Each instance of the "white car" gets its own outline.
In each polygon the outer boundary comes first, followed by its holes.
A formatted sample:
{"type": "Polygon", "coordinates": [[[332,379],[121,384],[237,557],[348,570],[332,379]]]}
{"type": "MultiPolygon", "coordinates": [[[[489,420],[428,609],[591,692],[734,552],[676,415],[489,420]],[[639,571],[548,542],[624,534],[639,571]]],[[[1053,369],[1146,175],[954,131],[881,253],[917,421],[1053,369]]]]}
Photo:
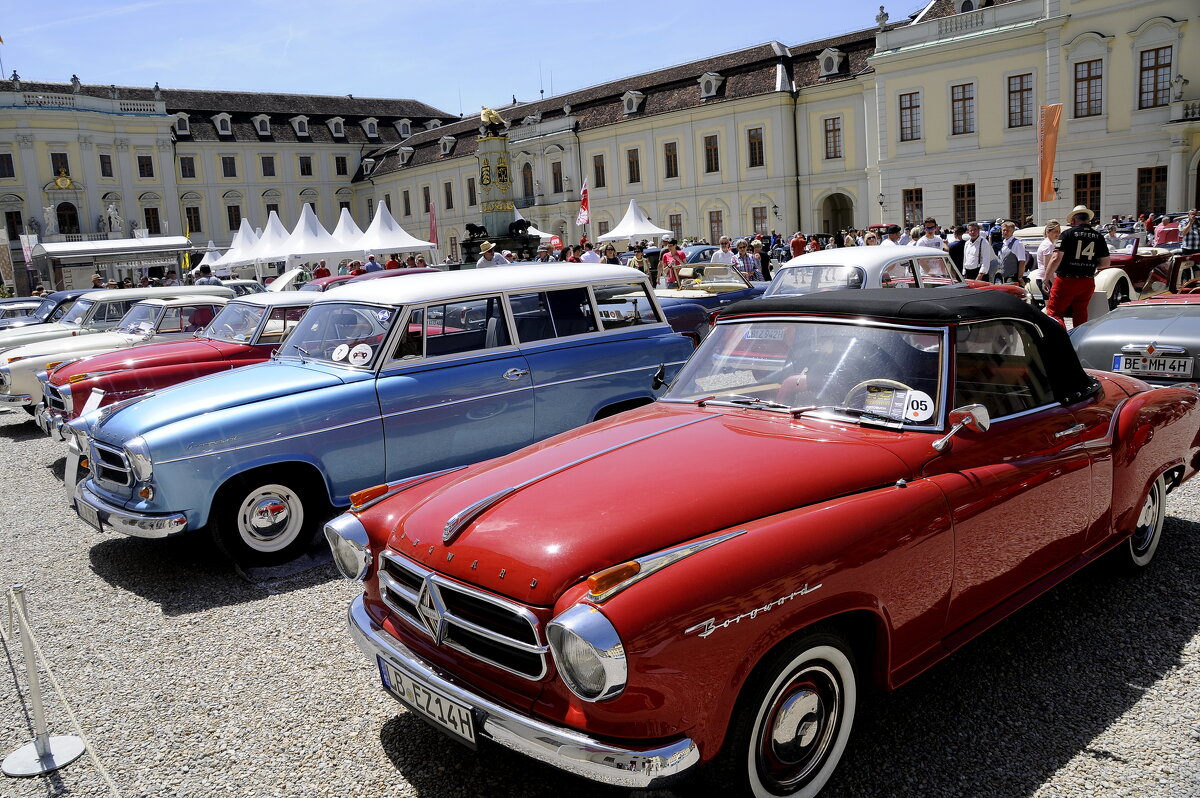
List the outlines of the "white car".
{"type": "Polygon", "coordinates": [[[201,294],[188,297],[172,297],[144,300],[133,305],[114,330],[82,336],[73,336],[41,341],[5,350],[0,356],[0,405],[23,407],[32,414],[42,394],[37,374],[81,358],[156,342],[179,340],[193,335],[208,325],[229,299],[223,296],[201,294]]]}

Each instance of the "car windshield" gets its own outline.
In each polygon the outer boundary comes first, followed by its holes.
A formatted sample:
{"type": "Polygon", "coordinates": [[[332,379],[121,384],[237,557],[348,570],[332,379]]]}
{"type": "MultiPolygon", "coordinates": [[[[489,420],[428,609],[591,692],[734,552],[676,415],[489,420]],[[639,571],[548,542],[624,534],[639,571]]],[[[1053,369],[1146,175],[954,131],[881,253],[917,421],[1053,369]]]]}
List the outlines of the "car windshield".
{"type": "Polygon", "coordinates": [[[937,428],[939,422],[943,389],[945,330],[886,326],[867,326],[848,322],[767,320],[719,324],[689,360],[664,398],[668,401],[734,405],[774,412],[814,415],[891,427],[937,428]]]}
{"type": "Polygon", "coordinates": [[[201,337],[233,343],[245,343],[252,338],[266,312],[266,307],[238,302],[232,302],[223,307],[206,328],[201,337]]]}
{"type": "Polygon", "coordinates": [[[861,267],[853,266],[825,265],[814,264],[799,266],[786,266],[778,270],[763,296],[786,295],[795,295],[837,290],[863,288],[865,281],[865,272],[861,267]]]}
{"type": "Polygon", "coordinates": [[[293,357],[311,361],[325,362],[341,367],[372,368],[375,364],[392,322],[400,313],[400,309],[362,304],[334,303],[317,303],[311,307],[280,352],[280,357],[293,357]]]}
{"type": "Polygon", "coordinates": [[[64,324],[81,325],[91,310],[97,302],[90,300],[80,300],[64,315],[60,321],[64,324]]]}
{"type": "Polygon", "coordinates": [[[119,322],[116,328],[118,332],[137,334],[149,333],[154,331],[162,306],[138,303],[134,305],[119,322]]]}
{"type": "Polygon", "coordinates": [[[57,304],[56,300],[50,299],[44,299],[38,306],[29,316],[31,320],[36,320],[40,322],[46,321],[54,310],[57,304]]]}
{"type": "Polygon", "coordinates": [[[685,267],[680,270],[680,289],[702,290],[711,293],[721,293],[752,288],[740,271],[729,265],[709,263],[697,265],[693,267],[685,267]]]}

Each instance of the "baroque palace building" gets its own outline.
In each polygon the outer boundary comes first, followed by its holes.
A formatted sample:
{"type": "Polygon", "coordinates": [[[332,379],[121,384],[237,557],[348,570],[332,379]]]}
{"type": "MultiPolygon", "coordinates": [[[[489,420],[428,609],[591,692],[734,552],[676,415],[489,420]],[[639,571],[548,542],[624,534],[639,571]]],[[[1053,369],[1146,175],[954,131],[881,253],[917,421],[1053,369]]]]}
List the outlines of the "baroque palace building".
{"type": "MultiPolygon", "coordinates": [[[[723,234],[819,232],[933,217],[945,224],[983,218],[1061,219],[1078,203],[1102,215],[1185,211],[1200,196],[1200,18],[1195,0],[933,0],[912,17],[895,21],[881,11],[871,28],[792,47],[773,42],[540,100],[497,107],[505,122],[516,210],[540,229],[570,240],[612,229],[634,198],[657,224],[680,235],[714,239],[723,234]],[[1053,200],[1040,199],[1037,131],[1040,106],[1062,104],[1053,200]],[[586,230],[574,225],[583,181],[588,183],[592,221],[586,230]]],[[[431,207],[443,253],[455,257],[467,223],[479,223],[482,209],[475,145],[481,129],[478,114],[462,119],[414,100],[195,91],[27,82],[14,78],[0,84],[0,207],[19,263],[18,232],[41,230],[43,240],[109,236],[107,208],[152,234],[188,232],[195,241],[228,244],[243,217],[260,227],[272,208],[290,228],[307,202],[330,229],[344,207],[365,228],[379,202],[419,239],[428,236],[431,207]]]]}

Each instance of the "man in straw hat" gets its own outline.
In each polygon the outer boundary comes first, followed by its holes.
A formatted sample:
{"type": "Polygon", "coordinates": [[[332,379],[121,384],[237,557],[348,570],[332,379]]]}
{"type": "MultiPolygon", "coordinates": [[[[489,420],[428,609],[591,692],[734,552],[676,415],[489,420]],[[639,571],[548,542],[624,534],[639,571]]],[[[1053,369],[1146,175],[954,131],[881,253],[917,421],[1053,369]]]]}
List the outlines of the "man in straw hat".
{"type": "Polygon", "coordinates": [[[495,251],[495,245],[489,241],[484,241],[480,248],[480,256],[475,267],[480,268],[506,265],[510,262],[499,253],[495,251]]]}
{"type": "Polygon", "coordinates": [[[1090,224],[1095,214],[1085,206],[1079,205],[1072,209],[1068,217],[1069,228],[1061,233],[1046,269],[1045,282],[1051,284],[1046,310],[1049,315],[1065,327],[1064,316],[1070,315],[1076,327],[1088,320],[1088,304],[1095,289],[1095,275],[1097,270],[1108,266],[1110,261],[1109,252],[1104,236],[1090,224]]]}

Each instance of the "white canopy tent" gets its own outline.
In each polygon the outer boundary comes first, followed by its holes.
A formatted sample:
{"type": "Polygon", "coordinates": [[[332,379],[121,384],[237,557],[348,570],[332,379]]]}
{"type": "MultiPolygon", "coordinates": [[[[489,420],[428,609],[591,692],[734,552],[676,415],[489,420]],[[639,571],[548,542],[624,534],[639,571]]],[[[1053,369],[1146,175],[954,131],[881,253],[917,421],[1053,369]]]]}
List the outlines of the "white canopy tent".
{"type": "Polygon", "coordinates": [[[365,254],[376,254],[377,258],[388,253],[396,253],[404,251],[424,250],[433,251],[437,247],[433,243],[415,238],[401,227],[390,214],[385,203],[380,202],[374,218],[355,245],[355,251],[365,254]]]}
{"type": "Polygon", "coordinates": [[[217,249],[213,241],[209,240],[207,243],[207,250],[202,260],[196,266],[207,265],[211,267],[218,261],[222,254],[217,249]]]}
{"type": "Polygon", "coordinates": [[[241,259],[254,245],[258,241],[259,237],[246,218],[242,218],[239,228],[234,237],[229,248],[224,255],[209,263],[214,273],[223,272],[221,276],[230,274],[230,266],[241,259]]]}
{"type": "Polygon", "coordinates": [[[357,226],[348,209],[342,208],[340,214],[338,222],[331,236],[344,246],[345,251],[358,252],[357,242],[362,238],[362,230],[357,226]]]}
{"type": "Polygon", "coordinates": [[[652,224],[635,200],[631,199],[626,214],[618,225],[609,232],[598,237],[597,241],[612,241],[622,239],[648,239],[664,235],[670,235],[673,231],[658,227],[652,224]]]}
{"type": "Polygon", "coordinates": [[[354,254],[357,250],[353,247],[349,247],[331,234],[322,226],[309,204],[304,203],[300,217],[295,227],[283,245],[283,251],[290,266],[293,262],[321,257],[334,257],[354,254]]]}
{"type": "Polygon", "coordinates": [[[285,246],[290,234],[283,225],[275,211],[270,211],[263,234],[254,245],[241,253],[237,259],[229,259],[229,252],[221,262],[230,266],[254,265],[256,277],[260,282],[264,279],[261,264],[278,261],[284,261],[289,253],[285,246]]]}

